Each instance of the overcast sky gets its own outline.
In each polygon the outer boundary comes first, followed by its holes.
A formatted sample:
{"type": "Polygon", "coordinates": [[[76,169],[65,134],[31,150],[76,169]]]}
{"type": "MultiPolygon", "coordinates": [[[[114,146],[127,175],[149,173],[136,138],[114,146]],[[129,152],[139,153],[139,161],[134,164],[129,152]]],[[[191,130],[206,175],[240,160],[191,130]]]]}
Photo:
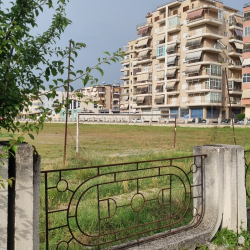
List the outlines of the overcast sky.
{"type": "MultiPolygon", "coordinates": [[[[128,0],[124,1],[118,0],[70,0],[67,6],[67,17],[73,21],[72,25],[68,26],[65,33],[62,35],[62,39],[58,41],[58,46],[62,48],[63,47],[68,46],[68,41],[72,39],[77,42],[84,42],[88,46],[80,52],[78,58],[75,63],[75,69],[86,69],[87,66],[91,67],[95,65],[98,57],[104,56],[103,52],[106,51],[113,52],[126,45],[128,41],[136,38],[136,25],[147,20],[145,17],[148,12],[152,13],[157,7],[159,5],[168,2],[163,0],[128,0]]],[[[120,81],[121,71],[120,73],[121,66],[120,62],[112,65],[105,65],[103,68],[105,73],[103,79],[97,71],[94,76],[99,78],[99,82],[114,83],[115,81],[120,81]]],[[[52,11],[48,11],[46,7],[37,21],[39,26],[40,34],[48,27],[51,21],[52,11]]],[[[224,0],[224,4],[243,11],[243,6],[245,2],[242,0],[224,0]]],[[[75,82],[75,87],[78,88],[82,87],[82,81],[75,82]]],[[[9,0],[5,0],[4,1],[9,2],[9,0]]],[[[58,0],[52,0],[55,2],[58,0]]]]}

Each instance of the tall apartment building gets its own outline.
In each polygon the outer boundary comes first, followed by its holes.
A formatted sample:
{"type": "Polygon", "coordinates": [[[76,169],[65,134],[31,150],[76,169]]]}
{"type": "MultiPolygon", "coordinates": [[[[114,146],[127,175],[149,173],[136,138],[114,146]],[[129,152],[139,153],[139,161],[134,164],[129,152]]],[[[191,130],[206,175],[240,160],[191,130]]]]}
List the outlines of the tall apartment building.
{"type": "MultiPolygon", "coordinates": [[[[120,113],[119,105],[120,107],[120,86],[116,84],[117,85],[109,84],[100,85],[89,87],[85,87],[77,90],[84,95],[80,100],[74,92],[69,92],[69,97],[72,101],[68,108],[69,119],[76,119],[78,113],[86,112],[97,113],[120,113]]],[[[61,110],[61,118],[64,119],[66,118],[66,114],[65,110],[61,110]]],[[[63,98],[65,101],[68,92],[63,92],[63,98]]]]}
{"type": "Polygon", "coordinates": [[[250,3],[244,5],[244,19],[243,26],[244,30],[243,35],[243,64],[242,71],[243,79],[242,88],[243,92],[242,97],[242,104],[246,105],[245,114],[247,118],[250,118],[250,3]]]}
{"type": "Polygon", "coordinates": [[[131,111],[135,110],[144,113],[162,114],[167,113],[177,114],[181,118],[226,118],[230,117],[229,107],[231,103],[234,116],[245,111],[241,101],[242,70],[243,28],[243,14],[232,8],[224,5],[222,1],[198,0],[174,0],[158,6],[156,11],[147,14],[145,23],[137,25],[137,39],[129,42],[125,49],[126,56],[122,62],[123,67],[121,71],[125,72],[121,78],[124,82],[121,93],[121,102],[123,110],[131,111]],[[229,96],[228,96],[226,80],[224,72],[227,73],[229,84],[229,96]]]}

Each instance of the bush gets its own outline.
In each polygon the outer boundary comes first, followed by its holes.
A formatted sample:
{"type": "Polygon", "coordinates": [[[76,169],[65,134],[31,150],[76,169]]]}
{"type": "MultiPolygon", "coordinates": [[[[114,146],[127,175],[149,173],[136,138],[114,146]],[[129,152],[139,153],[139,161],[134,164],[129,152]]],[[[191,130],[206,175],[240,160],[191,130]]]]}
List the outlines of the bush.
{"type": "Polygon", "coordinates": [[[236,119],[240,120],[244,120],[245,118],[245,114],[238,114],[236,117],[236,119]]]}

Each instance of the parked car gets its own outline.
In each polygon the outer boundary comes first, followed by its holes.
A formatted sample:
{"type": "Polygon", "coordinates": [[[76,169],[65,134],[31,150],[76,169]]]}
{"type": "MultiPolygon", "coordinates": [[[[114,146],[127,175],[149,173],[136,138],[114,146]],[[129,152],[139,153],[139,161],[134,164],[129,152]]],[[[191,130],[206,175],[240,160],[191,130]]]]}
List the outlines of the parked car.
{"type": "Polygon", "coordinates": [[[231,119],[222,119],[222,123],[230,123],[231,121],[231,119]]]}
{"type": "MultiPolygon", "coordinates": [[[[206,123],[206,120],[201,118],[198,118],[198,123],[206,123]]],[[[195,117],[192,121],[192,123],[195,123],[195,117]]]]}
{"type": "Polygon", "coordinates": [[[136,123],[142,123],[142,120],[139,118],[133,118],[131,121],[131,122],[136,123]]]}
{"type": "MultiPolygon", "coordinates": [[[[240,120],[236,122],[238,123],[236,124],[244,124],[244,120],[240,120]]],[[[247,124],[250,124],[250,119],[247,119],[247,124]]]]}

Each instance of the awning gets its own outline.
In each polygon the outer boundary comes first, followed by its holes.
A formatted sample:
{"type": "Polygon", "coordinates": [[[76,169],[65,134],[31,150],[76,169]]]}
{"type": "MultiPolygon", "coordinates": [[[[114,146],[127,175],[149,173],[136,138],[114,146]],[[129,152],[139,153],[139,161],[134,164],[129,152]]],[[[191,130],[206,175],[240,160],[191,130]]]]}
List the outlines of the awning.
{"type": "Polygon", "coordinates": [[[242,64],[242,66],[250,66],[250,58],[247,58],[246,60],[245,58],[242,64]]]}
{"type": "Polygon", "coordinates": [[[177,82],[170,82],[166,84],[166,89],[173,89],[176,83],[177,82]]]}
{"type": "Polygon", "coordinates": [[[141,90],[140,91],[143,89],[147,89],[148,87],[148,85],[139,85],[141,86],[137,86],[137,90],[141,90]]]}
{"type": "Polygon", "coordinates": [[[165,75],[164,71],[159,71],[161,72],[157,72],[157,78],[160,79],[165,77],[165,75]]]}
{"type": "Polygon", "coordinates": [[[201,17],[203,13],[203,9],[201,9],[188,13],[187,18],[188,19],[195,19],[201,17]]]}
{"type": "Polygon", "coordinates": [[[138,57],[138,58],[147,57],[148,51],[146,50],[147,51],[143,51],[139,52],[138,57]]]}
{"type": "Polygon", "coordinates": [[[186,74],[190,74],[199,73],[201,66],[202,65],[196,65],[198,66],[188,67],[186,69],[186,74]]]}
{"type": "Polygon", "coordinates": [[[186,46],[186,47],[197,46],[201,44],[202,38],[201,36],[201,38],[190,40],[187,41],[186,46]]]}
{"type": "Polygon", "coordinates": [[[147,33],[149,28],[150,27],[146,27],[139,29],[137,33],[137,35],[143,35],[147,33]]]}
{"type": "Polygon", "coordinates": [[[236,22],[240,24],[243,24],[243,18],[236,16],[234,16],[236,22]]]}
{"type": "Polygon", "coordinates": [[[162,89],[163,85],[163,83],[158,83],[156,86],[156,90],[158,90],[162,89]]]}
{"type": "Polygon", "coordinates": [[[176,44],[168,45],[166,51],[167,52],[171,52],[175,51],[176,47],[177,44],[175,43],[176,44]]]}
{"type": "Polygon", "coordinates": [[[157,41],[163,41],[165,38],[165,34],[161,34],[157,36],[157,41]]]}
{"type": "Polygon", "coordinates": [[[175,75],[176,71],[176,69],[169,69],[171,70],[167,70],[166,76],[169,77],[173,77],[175,75]]]}
{"type": "Polygon", "coordinates": [[[119,88],[114,88],[114,92],[117,93],[119,93],[119,88]]]}
{"type": "Polygon", "coordinates": [[[168,57],[167,60],[167,65],[169,66],[170,65],[174,65],[176,61],[177,56],[171,56],[173,57],[168,57]]]}
{"type": "Polygon", "coordinates": [[[187,54],[186,57],[186,61],[188,61],[197,60],[201,58],[202,52],[203,51],[197,51],[199,52],[191,53],[187,54]]]}
{"type": "Polygon", "coordinates": [[[237,49],[243,50],[243,44],[235,42],[234,43],[237,49]]]}
{"type": "Polygon", "coordinates": [[[128,101],[129,100],[129,96],[124,96],[123,101],[128,101]]]}
{"type": "Polygon", "coordinates": [[[159,96],[155,96],[155,102],[158,103],[164,103],[164,100],[165,96],[163,95],[157,95],[159,96]]]}
{"type": "Polygon", "coordinates": [[[241,55],[240,57],[241,65],[243,63],[243,59],[241,55]]]}
{"type": "Polygon", "coordinates": [[[235,32],[237,36],[243,37],[243,31],[241,30],[235,29],[235,32]]]}
{"type": "Polygon", "coordinates": [[[242,95],[242,99],[250,99],[250,89],[244,89],[242,95]]]}
{"type": "Polygon", "coordinates": [[[147,81],[148,79],[149,74],[148,73],[144,73],[144,74],[137,75],[137,82],[143,81],[147,81]]]}
{"type": "Polygon", "coordinates": [[[137,98],[137,96],[133,96],[133,101],[136,102],[137,98]]]}
{"type": "Polygon", "coordinates": [[[141,39],[143,40],[139,40],[138,44],[135,46],[139,47],[147,45],[148,41],[148,39],[141,39]]]}
{"type": "Polygon", "coordinates": [[[122,105],[121,104],[120,109],[124,109],[124,110],[128,109],[129,105],[127,103],[126,105],[122,105]]]}
{"type": "Polygon", "coordinates": [[[144,101],[145,97],[144,96],[141,96],[137,97],[136,103],[138,104],[142,104],[144,101]]]}
{"type": "Polygon", "coordinates": [[[245,43],[243,47],[244,50],[250,49],[250,43],[245,43]]]}

